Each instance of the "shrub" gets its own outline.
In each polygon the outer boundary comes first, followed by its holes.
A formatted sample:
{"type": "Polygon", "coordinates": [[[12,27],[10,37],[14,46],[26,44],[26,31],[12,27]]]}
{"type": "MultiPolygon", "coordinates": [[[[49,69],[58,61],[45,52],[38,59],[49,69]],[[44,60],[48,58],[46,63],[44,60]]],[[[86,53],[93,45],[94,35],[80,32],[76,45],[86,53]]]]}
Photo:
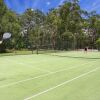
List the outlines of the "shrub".
{"type": "Polygon", "coordinates": [[[99,51],[100,51],[100,38],[98,38],[96,42],[96,45],[99,51]]]}

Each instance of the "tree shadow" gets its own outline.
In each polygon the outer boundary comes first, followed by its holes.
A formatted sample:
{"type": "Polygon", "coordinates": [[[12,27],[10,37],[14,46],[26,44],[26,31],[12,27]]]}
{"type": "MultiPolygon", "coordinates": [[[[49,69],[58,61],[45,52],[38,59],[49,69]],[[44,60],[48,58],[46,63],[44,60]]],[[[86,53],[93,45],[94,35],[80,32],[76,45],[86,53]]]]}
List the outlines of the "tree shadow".
{"type": "Polygon", "coordinates": [[[82,59],[100,59],[100,57],[90,57],[92,58],[88,57],[81,57],[69,56],[65,56],[57,55],[53,55],[51,56],[63,57],[71,58],[82,59]]]}

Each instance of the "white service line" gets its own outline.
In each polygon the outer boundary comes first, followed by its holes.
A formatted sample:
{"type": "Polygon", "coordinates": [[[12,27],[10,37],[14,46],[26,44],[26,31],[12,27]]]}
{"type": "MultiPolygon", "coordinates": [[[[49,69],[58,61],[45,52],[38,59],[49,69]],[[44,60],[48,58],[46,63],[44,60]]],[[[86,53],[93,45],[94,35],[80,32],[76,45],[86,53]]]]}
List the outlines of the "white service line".
{"type": "MultiPolygon", "coordinates": [[[[43,71],[48,73],[52,73],[53,72],[45,69],[43,69],[36,67],[32,67],[34,66],[28,63],[27,67],[28,66],[30,66],[30,67],[35,69],[38,70],[43,71]]],[[[23,63],[18,63],[21,64],[25,66],[27,65],[23,63]]]]}
{"type": "MultiPolygon", "coordinates": [[[[43,69],[36,67],[32,66],[34,65],[28,64],[27,64],[19,62],[15,62],[15,59],[14,61],[13,59],[14,63],[26,66],[30,66],[30,68],[34,68],[34,69],[44,72],[51,73],[53,72],[45,69],[43,69]]],[[[8,62],[12,60],[10,60],[6,59],[8,62]]]]}
{"type": "MultiPolygon", "coordinates": [[[[2,85],[2,86],[0,86],[0,88],[4,88],[10,86],[16,85],[27,81],[34,80],[34,79],[38,79],[38,78],[46,77],[46,76],[52,75],[67,70],[73,69],[78,67],[72,67],[67,69],[63,69],[58,71],[52,72],[53,73],[43,74],[32,78],[29,78],[24,80],[18,81],[17,82],[14,82],[6,85],[2,85]]],[[[79,66],[78,66],[79,67],[79,66]]]]}
{"type": "Polygon", "coordinates": [[[86,64],[82,64],[76,67],[72,67],[64,69],[59,70],[51,73],[43,74],[32,78],[24,79],[26,80],[21,80],[16,82],[12,82],[12,83],[0,86],[0,88],[3,88],[15,85],[28,81],[40,78],[44,77],[55,74],[61,72],[66,71],[72,69],[77,68],[81,66],[83,66],[88,64],[90,63],[84,63],[86,64]]]}
{"type": "Polygon", "coordinates": [[[100,67],[98,68],[96,68],[86,73],[80,75],[71,79],[64,82],[60,84],[50,88],[46,90],[39,93],[35,94],[33,96],[23,99],[25,100],[29,100],[41,95],[51,91],[57,88],[69,83],[80,78],[85,76],[98,70],[99,69],[100,69],[100,67]]]}

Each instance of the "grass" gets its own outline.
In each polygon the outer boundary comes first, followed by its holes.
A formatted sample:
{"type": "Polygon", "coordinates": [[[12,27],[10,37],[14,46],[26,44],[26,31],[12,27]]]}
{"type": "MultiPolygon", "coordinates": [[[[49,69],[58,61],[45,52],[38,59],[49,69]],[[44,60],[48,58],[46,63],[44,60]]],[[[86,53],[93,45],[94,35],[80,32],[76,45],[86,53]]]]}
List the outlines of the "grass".
{"type": "Polygon", "coordinates": [[[72,52],[67,52],[53,53],[49,55],[47,54],[43,54],[35,55],[37,54],[29,55],[25,55],[7,56],[1,56],[0,59],[0,100],[100,100],[100,53],[98,52],[90,52],[86,53],[82,52],[78,52],[70,51],[72,52]]]}
{"type": "MultiPolygon", "coordinates": [[[[8,56],[19,55],[23,55],[32,54],[32,52],[33,51],[27,50],[10,50],[12,51],[8,50],[7,51],[6,53],[1,53],[0,56],[8,56]]],[[[34,49],[33,53],[35,53],[36,55],[36,51],[34,49]]]]}

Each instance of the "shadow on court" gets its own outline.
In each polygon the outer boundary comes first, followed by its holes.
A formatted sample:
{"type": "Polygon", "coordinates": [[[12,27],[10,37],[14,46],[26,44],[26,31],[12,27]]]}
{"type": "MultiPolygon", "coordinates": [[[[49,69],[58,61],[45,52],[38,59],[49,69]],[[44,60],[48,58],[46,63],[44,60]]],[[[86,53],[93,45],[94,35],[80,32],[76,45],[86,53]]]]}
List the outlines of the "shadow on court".
{"type": "MultiPolygon", "coordinates": [[[[70,58],[83,59],[100,59],[100,57],[79,57],[71,56],[67,56],[57,55],[53,55],[51,54],[51,56],[64,57],[70,58]]],[[[49,55],[50,55],[50,54],[46,54],[49,55]]]]}

